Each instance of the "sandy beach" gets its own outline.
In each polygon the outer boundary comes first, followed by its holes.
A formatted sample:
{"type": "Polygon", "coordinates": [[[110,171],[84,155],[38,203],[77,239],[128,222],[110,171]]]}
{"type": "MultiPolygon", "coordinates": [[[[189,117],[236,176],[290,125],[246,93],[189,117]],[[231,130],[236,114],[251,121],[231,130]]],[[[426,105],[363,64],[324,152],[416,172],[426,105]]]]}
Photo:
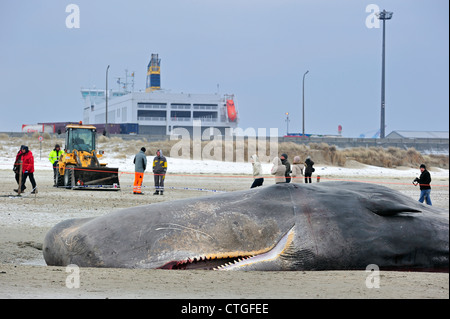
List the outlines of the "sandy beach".
{"type": "MultiPolygon", "coordinates": [[[[132,195],[132,174],[122,174],[120,178],[122,190],[117,192],[68,190],[52,187],[52,170],[38,170],[35,174],[39,192],[36,196],[26,192],[22,197],[15,197],[13,190],[16,186],[12,170],[0,169],[0,177],[3,182],[0,187],[0,298],[195,298],[260,298],[264,299],[329,298],[449,298],[449,275],[440,273],[391,272],[380,271],[380,288],[367,288],[366,283],[368,273],[363,271],[251,272],[217,272],[84,268],[80,269],[80,288],[67,288],[66,281],[69,275],[65,267],[47,267],[42,256],[42,242],[47,231],[58,222],[69,218],[99,216],[122,208],[190,197],[213,196],[217,192],[247,189],[253,180],[248,176],[197,175],[191,176],[176,174],[167,176],[167,189],[164,196],[152,196],[152,178],[150,174],[144,178],[144,196],[132,195]]],[[[381,176],[351,176],[352,180],[379,183],[400,191],[414,199],[418,198],[419,190],[411,184],[411,178],[399,176],[387,179],[381,176]]],[[[448,175],[437,174],[432,195],[433,205],[449,210],[448,175]]],[[[342,175],[328,175],[323,177],[321,182],[344,179],[342,175]]],[[[273,184],[273,179],[266,178],[265,185],[273,184]]]]}
{"type": "MultiPolygon", "coordinates": [[[[450,299],[448,227],[450,210],[449,91],[449,2],[439,1],[351,1],[23,1],[1,1],[2,34],[0,104],[0,297],[8,306],[2,315],[44,312],[51,315],[92,315],[92,308],[57,308],[55,301],[142,299],[144,316],[180,318],[183,314],[235,318],[260,316],[283,319],[327,312],[340,315],[337,307],[301,307],[301,303],[320,303],[371,302],[377,306],[345,308],[341,313],[392,315],[392,307],[380,307],[380,301],[414,301],[414,307],[394,307],[404,316],[411,309],[418,316],[419,301],[438,303],[450,299]],[[25,191],[19,195],[13,167],[23,176],[33,172],[37,185],[35,193],[28,178],[25,191]],[[164,194],[155,194],[154,177],[164,171],[164,194]],[[139,166],[145,171],[141,195],[133,193],[133,183],[141,178],[139,166]],[[12,307],[12,302],[28,303],[35,298],[40,307],[12,307]],[[291,171],[301,186],[282,184],[291,171]],[[249,190],[257,177],[265,178],[261,188],[249,190]],[[57,159],[61,168],[55,186],[53,167],[57,159]],[[419,179],[424,164],[432,176],[419,179]],[[312,170],[312,187],[302,183],[312,170]],[[435,209],[417,201],[426,197],[435,209]],[[431,192],[424,192],[424,185],[431,185],[431,192]],[[53,307],[41,306],[45,300],[53,307]]],[[[94,309],[103,317],[116,309],[107,301],[107,306],[94,309]]],[[[114,316],[135,315],[137,308],[117,310],[114,316]]]]}

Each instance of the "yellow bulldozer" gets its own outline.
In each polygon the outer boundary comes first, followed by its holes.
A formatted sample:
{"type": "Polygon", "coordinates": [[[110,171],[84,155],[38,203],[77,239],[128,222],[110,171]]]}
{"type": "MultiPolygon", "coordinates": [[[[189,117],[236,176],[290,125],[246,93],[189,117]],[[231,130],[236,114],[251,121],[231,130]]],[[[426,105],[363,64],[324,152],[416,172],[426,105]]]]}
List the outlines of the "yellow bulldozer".
{"type": "Polygon", "coordinates": [[[91,125],[83,125],[81,121],[80,124],[68,124],[66,127],[65,152],[58,161],[59,168],[57,172],[57,186],[69,189],[89,189],[120,190],[118,172],[118,168],[114,168],[106,167],[106,163],[100,163],[98,159],[104,155],[102,151],[97,152],[96,145],[96,127],[91,125]]]}

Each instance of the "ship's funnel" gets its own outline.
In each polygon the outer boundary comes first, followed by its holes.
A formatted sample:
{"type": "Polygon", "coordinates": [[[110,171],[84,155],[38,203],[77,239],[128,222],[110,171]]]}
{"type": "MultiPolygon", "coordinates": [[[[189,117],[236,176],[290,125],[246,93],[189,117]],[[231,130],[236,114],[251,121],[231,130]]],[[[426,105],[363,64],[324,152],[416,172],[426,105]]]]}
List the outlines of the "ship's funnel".
{"type": "Polygon", "coordinates": [[[160,73],[160,65],[161,59],[158,58],[158,54],[151,54],[151,59],[148,65],[147,73],[146,88],[146,92],[151,92],[155,90],[159,90],[161,88],[160,73]]]}

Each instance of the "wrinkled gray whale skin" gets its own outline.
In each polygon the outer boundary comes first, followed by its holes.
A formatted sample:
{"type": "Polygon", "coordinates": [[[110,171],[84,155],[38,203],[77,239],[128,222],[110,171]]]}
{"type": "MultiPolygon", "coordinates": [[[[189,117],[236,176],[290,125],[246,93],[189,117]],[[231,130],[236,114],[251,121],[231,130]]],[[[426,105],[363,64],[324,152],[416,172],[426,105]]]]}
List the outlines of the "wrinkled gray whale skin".
{"type": "Polygon", "coordinates": [[[46,235],[43,246],[43,253],[47,265],[63,266],[73,264],[84,267],[191,269],[242,270],[364,270],[368,265],[375,264],[382,270],[436,271],[449,272],[449,211],[422,204],[411,198],[387,187],[366,183],[344,182],[324,182],[313,184],[281,184],[196,198],[179,200],[129,208],[115,211],[100,217],[66,220],[53,227],[46,235]]]}

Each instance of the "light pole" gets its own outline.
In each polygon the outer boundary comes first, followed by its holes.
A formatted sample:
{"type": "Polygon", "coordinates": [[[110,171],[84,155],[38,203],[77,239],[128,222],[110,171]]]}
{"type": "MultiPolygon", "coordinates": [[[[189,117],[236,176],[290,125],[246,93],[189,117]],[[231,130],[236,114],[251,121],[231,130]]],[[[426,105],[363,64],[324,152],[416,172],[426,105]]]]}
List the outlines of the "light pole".
{"type": "Polygon", "coordinates": [[[302,137],[305,137],[305,114],[304,109],[305,111],[304,104],[305,100],[304,99],[304,87],[305,89],[304,83],[306,74],[310,73],[308,69],[304,74],[303,77],[303,90],[302,94],[303,98],[302,105],[302,122],[303,120],[302,127],[302,137]]]}
{"type": "Polygon", "coordinates": [[[108,120],[108,71],[110,67],[110,65],[108,65],[106,71],[106,84],[105,101],[105,109],[106,109],[105,113],[106,117],[105,122],[105,132],[107,137],[109,137],[108,120]]]}
{"type": "Polygon", "coordinates": [[[290,122],[289,117],[289,113],[287,112],[285,113],[286,117],[287,127],[286,135],[290,135],[288,134],[289,132],[289,120],[290,122]]]}
{"type": "Polygon", "coordinates": [[[385,10],[376,14],[378,18],[379,19],[383,21],[383,26],[382,49],[382,69],[381,92],[381,117],[380,134],[380,138],[385,138],[385,22],[386,20],[390,20],[392,18],[393,12],[388,12],[385,10]]]}

